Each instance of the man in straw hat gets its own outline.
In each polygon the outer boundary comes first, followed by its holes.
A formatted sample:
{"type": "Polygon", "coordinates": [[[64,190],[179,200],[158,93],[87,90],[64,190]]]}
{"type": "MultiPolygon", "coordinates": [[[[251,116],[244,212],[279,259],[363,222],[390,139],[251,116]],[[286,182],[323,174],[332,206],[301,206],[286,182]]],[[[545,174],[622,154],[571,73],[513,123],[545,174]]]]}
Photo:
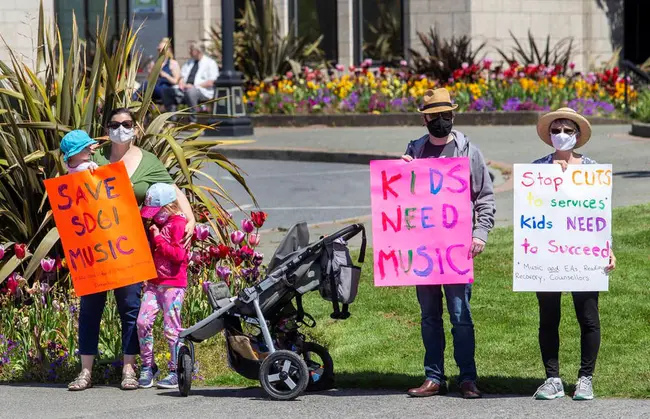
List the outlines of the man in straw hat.
{"type": "MultiPolygon", "coordinates": [[[[562,108],[556,111],[545,114],[538,120],[537,131],[540,139],[553,148],[554,152],[533,162],[533,164],[560,164],[565,171],[569,164],[597,164],[594,160],[575,152],[575,149],[582,147],[591,139],[591,126],[588,120],[570,108],[562,108]]],[[[547,378],[535,394],[535,398],[541,400],[551,400],[565,396],[563,385],[559,375],[559,329],[561,313],[561,292],[537,292],[539,306],[539,344],[547,378]]],[[[601,339],[598,300],[599,292],[572,292],[574,306],[581,331],[581,364],[573,400],[590,400],[594,398],[592,380],[601,339]]],[[[611,251],[607,271],[612,271],[616,265],[616,259],[611,251]]]]}
{"type": "MultiPolygon", "coordinates": [[[[433,285],[416,287],[417,295],[421,308],[422,317],[421,324],[425,354],[424,363],[426,379],[422,386],[408,390],[408,394],[414,397],[426,397],[446,393],[446,377],[444,371],[444,356],[445,340],[442,322],[442,302],[443,288],[452,325],[454,356],[460,370],[459,382],[463,398],[480,398],[481,394],[476,386],[475,341],[473,320],[470,312],[471,284],[458,284],[456,285],[433,285]]],[[[486,164],[480,150],[458,131],[453,130],[453,112],[458,106],[451,103],[450,94],[445,88],[426,91],[424,98],[424,102],[419,111],[429,133],[409,143],[405,154],[402,158],[406,161],[421,158],[469,157],[471,174],[471,197],[474,213],[473,242],[470,256],[475,257],[483,251],[488,235],[494,224],[495,204],[492,181],[486,164]]]]}

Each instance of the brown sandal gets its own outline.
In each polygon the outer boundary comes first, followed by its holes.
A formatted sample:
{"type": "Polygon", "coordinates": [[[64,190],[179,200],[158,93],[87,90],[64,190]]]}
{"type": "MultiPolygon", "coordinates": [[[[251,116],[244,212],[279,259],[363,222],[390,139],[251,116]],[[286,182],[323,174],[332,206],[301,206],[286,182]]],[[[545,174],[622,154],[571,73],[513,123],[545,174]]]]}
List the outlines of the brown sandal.
{"type": "Polygon", "coordinates": [[[134,371],[130,371],[128,372],[123,372],[121,385],[121,389],[124,390],[135,390],[139,388],[139,384],[138,382],[136,373],[134,371]]]}
{"type": "Polygon", "coordinates": [[[91,373],[87,371],[82,371],[76,378],[73,382],[69,383],[68,388],[69,391],[82,391],[92,387],[91,373]]]}

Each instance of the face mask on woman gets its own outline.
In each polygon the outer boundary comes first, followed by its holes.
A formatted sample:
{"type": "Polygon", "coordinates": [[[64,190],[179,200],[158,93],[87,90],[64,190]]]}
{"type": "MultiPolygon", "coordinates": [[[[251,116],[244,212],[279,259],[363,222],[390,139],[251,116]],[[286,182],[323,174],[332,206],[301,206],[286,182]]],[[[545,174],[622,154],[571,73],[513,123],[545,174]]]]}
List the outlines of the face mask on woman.
{"type": "Polygon", "coordinates": [[[110,140],[115,143],[120,144],[125,144],[129,142],[133,139],[135,133],[134,128],[126,128],[121,125],[116,128],[109,128],[108,132],[110,140]]]}
{"type": "Polygon", "coordinates": [[[557,134],[551,134],[551,140],[553,145],[556,150],[563,151],[567,151],[572,150],[575,146],[577,142],[577,138],[576,134],[568,134],[564,132],[561,132],[557,134]]]}

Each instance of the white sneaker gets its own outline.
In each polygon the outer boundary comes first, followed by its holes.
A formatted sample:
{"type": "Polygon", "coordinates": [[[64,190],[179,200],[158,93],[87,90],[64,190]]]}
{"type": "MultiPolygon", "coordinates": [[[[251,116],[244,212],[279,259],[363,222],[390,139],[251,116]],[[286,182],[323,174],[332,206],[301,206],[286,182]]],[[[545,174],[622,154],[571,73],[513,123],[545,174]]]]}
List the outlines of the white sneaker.
{"type": "Polygon", "coordinates": [[[563,397],[565,396],[563,385],[561,379],[557,377],[551,377],[546,380],[537,390],[533,397],[538,400],[551,400],[563,397]]]}
{"type": "Polygon", "coordinates": [[[593,391],[592,376],[584,376],[580,377],[576,385],[576,389],[572,400],[592,400],[594,397],[593,391]]]}

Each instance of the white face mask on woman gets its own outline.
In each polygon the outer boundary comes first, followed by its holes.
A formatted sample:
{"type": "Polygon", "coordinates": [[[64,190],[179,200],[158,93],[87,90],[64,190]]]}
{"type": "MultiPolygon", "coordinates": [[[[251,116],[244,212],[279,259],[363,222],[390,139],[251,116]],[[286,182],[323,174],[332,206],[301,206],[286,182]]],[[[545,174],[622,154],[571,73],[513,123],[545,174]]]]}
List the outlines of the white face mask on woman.
{"type": "Polygon", "coordinates": [[[119,126],[118,128],[108,130],[109,138],[112,142],[119,144],[125,144],[129,142],[133,139],[135,131],[133,127],[128,129],[123,126],[119,126]]]}
{"type": "Polygon", "coordinates": [[[556,150],[563,151],[567,151],[571,150],[575,148],[577,142],[577,138],[576,134],[569,134],[562,132],[558,134],[551,134],[551,140],[553,145],[556,150]]]}

